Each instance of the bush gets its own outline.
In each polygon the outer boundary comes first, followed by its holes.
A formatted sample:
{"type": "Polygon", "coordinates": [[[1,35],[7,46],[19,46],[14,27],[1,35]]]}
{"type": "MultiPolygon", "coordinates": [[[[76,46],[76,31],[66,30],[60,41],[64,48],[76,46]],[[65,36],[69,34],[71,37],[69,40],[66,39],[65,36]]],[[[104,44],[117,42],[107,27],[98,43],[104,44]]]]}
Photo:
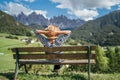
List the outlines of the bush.
{"type": "Polygon", "coordinates": [[[6,36],[5,38],[14,39],[20,39],[16,36],[8,35],[10,36],[6,36]]]}
{"type": "Polygon", "coordinates": [[[104,72],[108,71],[109,66],[108,68],[109,60],[106,56],[104,49],[102,47],[98,46],[96,52],[96,60],[95,69],[98,73],[98,70],[100,72],[104,72]]]}
{"type": "Polygon", "coordinates": [[[116,47],[115,49],[116,57],[117,61],[116,59],[117,62],[116,69],[117,67],[116,72],[120,72],[120,47],[116,47]]]}
{"type": "Polygon", "coordinates": [[[107,56],[109,59],[109,72],[115,73],[113,72],[120,72],[120,48],[118,47],[107,47],[107,56]]]}
{"type": "MultiPolygon", "coordinates": [[[[51,71],[50,65],[44,65],[38,64],[40,65],[35,64],[37,65],[33,64],[35,65],[30,64],[30,66],[28,63],[27,67],[27,71],[28,69],[29,73],[38,74],[42,72],[47,72],[51,71]]],[[[24,70],[24,67],[21,68],[24,70]]]]}
{"type": "Polygon", "coordinates": [[[77,45],[77,41],[76,41],[72,39],[68,39],[68,41],[67,39],[65,43],[69,44],[70,45],[77,45]]]}

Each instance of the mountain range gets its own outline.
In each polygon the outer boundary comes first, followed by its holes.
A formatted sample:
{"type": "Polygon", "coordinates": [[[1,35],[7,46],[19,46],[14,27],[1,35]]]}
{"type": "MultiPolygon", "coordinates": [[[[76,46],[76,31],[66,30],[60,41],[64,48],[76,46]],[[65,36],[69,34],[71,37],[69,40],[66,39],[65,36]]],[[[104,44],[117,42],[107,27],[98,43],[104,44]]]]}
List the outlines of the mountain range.
{"type": "Polygon", "coordinates": [[[108,45],[112,46],[115,45],[120,45],[120,10],[116,10],[118,11],[114,11],[106,15],[91,21],[89,21],[81,26],[77,28],[73,31],[72,38],[79,41],[80,40],[81,40],[94,43],[95,44],[99,44],[103,46],[108,45]]]}
{"type": "MultiPolygon", "coordinates": [[[[78,42],[85,41],[89,43],[98,44],[104,46],[108,45],[112,46],[116,45],[120,45],[120,14],[120,10],[116,10],[118,11],[114,11],[108,14],[98,18],[94,20],[88,21],[87,22],[83,21],[79,20],[81,19],[71,20],[66,17],[62,15],[60,16],[54,17],[48,20],[49,19],[45,19],[42,15],[38,15],[43,17],[39,19],[41,19],[40,21],[38,20],[37,19],[35,20],[39,22],[33,23],[32,24],[32,20],[30,24],[26,23],[27,25],[25,25],[20,22],[17,20],[18,18],[16,17],[11,16],[1,11],[0,12],[0,33],[5,33],[17,35],[31,35],[31,30],[32,30],[34,26],[34,28],[43,28],[47,27],[48,24],[52,23],[54,24],[61,25],[60,27],[64,29],[72,29],[72,31],[71,38],[77,41],[78,42]],[[66,25],[72,25],[72,27],[69,26],[69,27],[66,25]],[[75,26],[75,23],[79,23],[77,24],[75,26]],[[32,27],[28,26],[29,25],[33,26],[32,27]],[[47,21],[47,25],[46,24],[47,21]]],[[[29,16],[27,16],[22,13],[22,16],[19,15],[19,19],[19,20],[23,20],[21,21],[25,22],[23,21],[27,19],[25,18],[29,16]]],[[[30,15],[37,15],[34,13],[30,15]]],[[[38,18],[37,16],[36,18],[38,18]]],[[[34,19],[33,21],[35,21],[34,19]]]]}
{"type": "Polygon", "coordinates": [[[85,23],[85,21],[80,19],[70,19],[63,15],[58,16],[54,16],[53,18],[48,19],[43,16],[44,15],[37,14],[34,12],[28,15],[26,15],[22,12],[18,15],[13,17],[15,18],[15,19],[23,24],[31,26],[33,28],[40,28],[42,26],[47,26],[51,24],[55,24],[56,25],[62,29],[75,29],[75,28],[80,26],[81,25],[85,23]],[[37,25],[39,27],[34,27],[37,25]]]}

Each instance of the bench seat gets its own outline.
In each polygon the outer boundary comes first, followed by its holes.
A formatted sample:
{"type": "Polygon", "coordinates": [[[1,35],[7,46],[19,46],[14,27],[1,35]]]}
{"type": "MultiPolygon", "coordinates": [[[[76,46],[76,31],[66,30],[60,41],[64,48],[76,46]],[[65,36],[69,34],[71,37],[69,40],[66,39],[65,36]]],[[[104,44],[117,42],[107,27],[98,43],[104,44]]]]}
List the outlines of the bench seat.
{"type": "MultiPolygon", "coordinates": [[[[64,65],[69,64],[88,64],[88,60],[65,60],[61,61],[55,60],[20,60],[19,63],[22,64],[60,64],[64,65]]],[[[95,60],[92,60],[91,58],[90,62],[91,64],[95,64],[95,60]]]]}

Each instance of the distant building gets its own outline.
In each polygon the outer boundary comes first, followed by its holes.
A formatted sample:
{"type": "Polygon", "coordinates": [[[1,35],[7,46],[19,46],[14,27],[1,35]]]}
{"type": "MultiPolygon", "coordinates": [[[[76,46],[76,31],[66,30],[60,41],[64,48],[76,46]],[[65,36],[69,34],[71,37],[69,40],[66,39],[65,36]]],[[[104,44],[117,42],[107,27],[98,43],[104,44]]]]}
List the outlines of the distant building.
{"type": "Polygon", "coordinates": [[[31,39],[27,37],[26,38],[22,38],[21,41],[25,42],[27,44],[34,43],[36,41],[31,39]]]}

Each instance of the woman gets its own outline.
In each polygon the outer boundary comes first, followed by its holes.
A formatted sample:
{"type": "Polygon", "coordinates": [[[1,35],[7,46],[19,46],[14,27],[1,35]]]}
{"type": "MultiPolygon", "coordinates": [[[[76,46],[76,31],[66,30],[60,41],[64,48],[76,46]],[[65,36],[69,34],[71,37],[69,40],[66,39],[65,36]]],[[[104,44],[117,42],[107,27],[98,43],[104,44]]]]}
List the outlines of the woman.
{"type": "MultiPolygon", "coordinates": [[[[36,30],[33,32],[37,35],[35,36],[38,36],[38,38],[44,46],[45,47],[54,47],[61,46],[70,35],[71,31],[69,30],[60,30],[59,27],[58,27],[54,25],[50,25],[44,30],[36,30]],[[44,36],[40,34],[42,34],[46,35],[44,36]]],[[[58,74],[60,67],[61,69],[61,65],[54,65],[54,72],[57,72],[58,74]]],[[[60,53],[62,52],[58,52],[56,53],[60,53]]]]}

